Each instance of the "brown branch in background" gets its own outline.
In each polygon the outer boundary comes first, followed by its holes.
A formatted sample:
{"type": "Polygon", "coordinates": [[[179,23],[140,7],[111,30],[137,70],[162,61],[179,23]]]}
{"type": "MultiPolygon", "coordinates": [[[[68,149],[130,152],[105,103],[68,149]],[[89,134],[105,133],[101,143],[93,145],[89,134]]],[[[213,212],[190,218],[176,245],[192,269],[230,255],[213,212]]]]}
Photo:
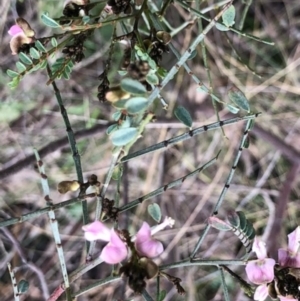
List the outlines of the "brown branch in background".
{"type": "Polygon", "coordinates": [[[286,143],[284,141],[273,134],[263,129],[259,126],[255,125],[251,132],[252,133],[253,133],[258,137],[272,145],[277,150],[281,152],[283,156],[285,156],[292,163],[297,164],[295,165],[300,165],[300,152],[293,148],[293,146],[286,143]]]}
{"type": "MultiPolygon", "coordinates": [[[[33,154],[19,161],[7,168],[0,171],[0,180],[10,176],[29,166],[34,164],[36,161],[34,154],[33,154]]],[[[57,150],[66,146],[69,144],[68,138],[66,137],[54,141],[48,144],[42,148],[38,151],[41,157],[42,158],[51,153],[57,151],[57,150]]],[[[111,123],[106,124],[108,125],[97,125],[89,129],[81,130],[75,133],[76,139],[81,139],[85,138],[101,133],[106,130],[106,129],[111,123]]]]}
{"type": "Polygon", "coordinates": [[[271,258],[277,258],[277,254],[279,246],[280,240],[281,235],[280,234],[283,227],[283,220],[286,214],[286,210],[287,206],[293,186],[293,184],[297,177],[300,170],[300,165],[294,164],[292,166],[286,175],[286,178],[281,188],[280,187],[280,192],[276,202],[275,219],[272,229],[269,236],[268,243],[268,250],[270,254],[271,258]]]}
{"type": "MultiPolygon", "coordinates": [[[[257,136],[265,141],[269,142],[275,148],[280,151],[283,155],[293,163],[300,166],[300,152],[293,148],[293,146],[287,144],[282,140],[271,133],[263,129],[257,125],[255,125],[251,132],[257,136]]],[[[19,161],[7,168],[0,170],[0,180],[10,176],[31,165],[35,163],[35,158],[33,154],[19,161]]],[[[50,143],[42,148],[38,151],[41,157],[42,158],[51,153],[55,151],[68,145],[68,138],[64,137],[50,143]]],[[[103,132],[109,126],[114,123],[108,123],[105,125],[97,125],[89,129],[81,130],[75,133],[75,139],[81,139],[95,135],[103,132]]],[[[160,120],[164,123],[172,122],[174,121],[168,120],[160,120]]]]}

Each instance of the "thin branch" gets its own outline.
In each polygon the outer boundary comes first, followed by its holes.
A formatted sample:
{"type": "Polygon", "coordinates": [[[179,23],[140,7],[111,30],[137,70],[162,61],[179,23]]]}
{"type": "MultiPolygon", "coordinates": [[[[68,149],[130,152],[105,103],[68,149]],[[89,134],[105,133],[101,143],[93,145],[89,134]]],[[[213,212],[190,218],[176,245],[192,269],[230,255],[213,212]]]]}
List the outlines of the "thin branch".
{"type": "Polygon", "coordinates": [[[14,295],[14,300],[16,301],[20,301],[20,297],[19,297],[20,295],[18,291],[17,281],[16,280],[15,275],[12,268],[11,269],[11,264],[9,263],[7,263],[8,268],[12,283],[14,295]]]}
{"type": "MultiPolygon", "coordinates": [[[[72,301],[69,281],[67,269],[62,246],[58,227],[58,223],[56,219],[55,214],[53,210],[52,210],[48,212],[48,213],[50,224],[55,242],[58,255],[61,268],[64,281],[65,289],[66,291],[67,301],[72,301]]],[[[46,174],[45,175],[45,170],[42,162],[36,149],[34,151],[36,158],[38,167],[41,177],[41,182],[45,199],[50,206],[51,206],[50,191],[46,174]]]]}

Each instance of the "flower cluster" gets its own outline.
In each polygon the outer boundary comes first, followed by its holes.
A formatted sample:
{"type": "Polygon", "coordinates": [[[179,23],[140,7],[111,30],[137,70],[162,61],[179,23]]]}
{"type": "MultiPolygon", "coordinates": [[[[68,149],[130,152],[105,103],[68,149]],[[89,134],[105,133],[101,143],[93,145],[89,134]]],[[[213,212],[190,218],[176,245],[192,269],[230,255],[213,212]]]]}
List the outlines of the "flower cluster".
{"type": "MultiPolygon", "coordinates": [[[[119,263],[125,259],[128,255],[128,244],[121,239],[116,230],[107,228],[101,221],[96,221],[92,223],[84,226],[82,228],[84,231],[85,238],[89,241],[100,240],[108,242],[108,243],[103,249],[99,257],[105,262],[109,264],[115,264],[119,263]]],[[[144,257],[150,258],[154,258],[160,255],[164,251],[162,243],[152,238],[152,235],[168,226],[172,227],[174,223],[174,220],[170,218],[166,218],[163,223],[151,229],[149,225],[145,222],[143,222],[142,226],[135,236],[131,238],[131,242],[134,242],[134,247],[139,256],[144,257]]]]}
{"type": "Polygon", "coordinates": [[[13,25],[8,32],[12,37],[11,41],[10,42],[10,47],[12,51],[12,54],[15,55],[19,53],[20,52],[23,45],[32,43],[34,40],[35,33],[30,26],[27,21],[22,18],[18,18],[16,21],[16,25],[13,25]]]}
{"type": "Polygon", "coordinates": [[[256,254],[258,259],[249,261],[246,266],[246,272],[249,279],[252,283],[260,285],[256,289],[254,296],[254,300],[261,301],[265,300],[268,295],[272,297],[277,297],[282,301],[297,301],[300,295],[298,287],[299,287],[298,278],[295,274],[297,269],[300,268],[300,252],[298,251],[300,246],[300,227],[298,226],[293,232],[288,235],[288,249],[280,248],[278,251],[278,265],[275,266],[275,260],[267,257],[267,251],[264,243],[255,237],[252,249],[256,254]]]}

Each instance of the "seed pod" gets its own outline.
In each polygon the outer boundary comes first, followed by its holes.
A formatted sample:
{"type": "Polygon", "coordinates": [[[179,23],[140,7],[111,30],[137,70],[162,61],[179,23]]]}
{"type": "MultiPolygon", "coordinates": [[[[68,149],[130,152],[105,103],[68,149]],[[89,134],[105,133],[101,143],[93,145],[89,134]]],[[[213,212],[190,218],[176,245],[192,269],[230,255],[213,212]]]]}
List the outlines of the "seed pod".
{"type": "Polygon", "coordinates": [[[159,269],[157,265],[150,259],[145,257],[142,257],[139,261],[140,266],[144,268],[146,272],[147,276],[146,275],[147,279],[151,279],[158,275],[159,269]]]}
{"type": "Polygon", "coordinates": [[[156,34],[156,38],[165,45],[169,44],[171,40],[172,37],[171,36],[168,32],[162,31],[158,31],[156,34]]]}
{"type": "Polygon", "coordinates": [[[80,183],[78,181],[74,180],[75,181],[63,181],[58,184],[57,189],[59,193],[64,194],[70,191],[77,191],[80,187],[80,183]]]}

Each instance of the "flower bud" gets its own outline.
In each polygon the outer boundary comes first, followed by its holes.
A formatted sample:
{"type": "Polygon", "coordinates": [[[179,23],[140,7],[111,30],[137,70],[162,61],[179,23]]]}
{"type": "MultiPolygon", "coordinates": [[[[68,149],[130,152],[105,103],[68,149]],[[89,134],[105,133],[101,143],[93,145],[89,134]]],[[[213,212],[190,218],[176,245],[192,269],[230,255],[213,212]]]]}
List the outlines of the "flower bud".
{"type": "Polygon", "coordinates": [[[139,260],[139,264],[142,268],[143,267],[147,274],[147,279],[151,279],[157,276],[159,271],[159,269],[157,265],[151,259],[144,257],[143,257],[139,260]]]}
{"type": "Polygon", "coordinates": [[[78,181],[74,180],[75,181],[63,181],[59,183],[57,189],[60,192],[58,193],[64,194],[70,191],[77,191],[80,187],[80,183],[78,181]]]}

